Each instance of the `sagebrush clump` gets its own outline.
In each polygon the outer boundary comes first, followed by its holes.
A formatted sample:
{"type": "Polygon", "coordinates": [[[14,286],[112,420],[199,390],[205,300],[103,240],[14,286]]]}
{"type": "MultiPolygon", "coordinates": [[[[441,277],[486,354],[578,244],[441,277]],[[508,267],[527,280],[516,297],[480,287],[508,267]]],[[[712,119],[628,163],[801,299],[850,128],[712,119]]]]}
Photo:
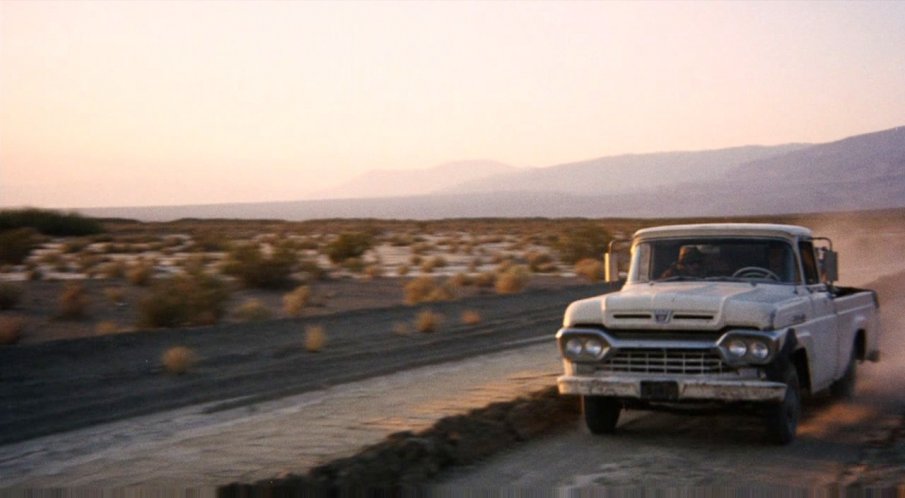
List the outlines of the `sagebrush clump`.
{"type": "Polygon", "coordinates": [[[328,244],[325,249],[326,254],[332,263],[341,263],[353,258],[360,258],[368,250],[372,247],[373,241],[371,234],[362,232],[355,233],[342,233],[333,241],[328,244]]]}
{"type": "Polygon", "coordinates": [[[285,313],[291,317],[297,317],[301,315],[305,307],[309,302],[311,295],[309,287],[304,285],[296,288],[283,296],[283,308],[285,313]]]}
{"type": "Polygon", "coordinates": [[[59,299],[59,317],[65,319],[78,319],[86,316],[90,301],[87,292],[82,284],[77,282],[70,282],[64,288],[59,299]]]}
{"type": "Polygon", "coordinates": [[[595,259],[585,258],[575,263],[575,271],[577,275],[585,278],[593,282],[597,282],[603,280],[605,277],[605,271],[603,262],[595,259]]]}
{"type": "Polygon", "coordinates": [[[310,352],[319,352],[325,347],[327,340],[326,332],[323,326],[317,325],[307,326],[305,330],[305,338],[304,345],[306,350],[310,352]]]}
{"type": "Polygon", "coordinates": [[[166,372],[176,375],[182,375],[188,372],[197,362],[197,354],[191,349],[184,346],[175,346],[164,352],[161,359],[162,364],[166,372]]]}
{"type": "Polygon", "coordinates": [[[225,303],[229,295],[226,285],[218,278],[199,273],[176,276],[156,282],[151,289],[151,293],[139,303],[140,325],[152,327],[175,327],[183,325],[208,325],[218,322],[223,315],[225,303]]]}
{"type": "Polygon", "coordinates": [[[449,285],[439,284],[434,278],[427,276],[422,276],[409,281],[404,287],[404,302],[411,305],[423,302],[435,302],[453,300],[455,296],[449,285]]]}
{"type": "Polygon", "coordinates": [[[523,290],[530,276],[530,273],[525,267],[515,265],[497,275],[495,283],[495,289],[498,294],[511,294],[519,292],[523,290]]]}
{"type": "Polygon", "coordinates": [[[237,278],[247,287],[254,288],[278,288],[287,286],[291,281],[291,276],[294,268],[298,261],[297,255],[290,249],[283,247],[278,247],[269,254],[265,254],[258,245],[248,244],[241,244],[232,249],[228,255],[224,268],[224,272],[237,278]]]}
{"type": "Polygon", "coordinates": [[[426,310],[419,312],[415,319],[414,326],[417,331],[424,333],[430,333],[436,331],[442,321],[442,315],[439,314],[430,310],[426,310]]]}

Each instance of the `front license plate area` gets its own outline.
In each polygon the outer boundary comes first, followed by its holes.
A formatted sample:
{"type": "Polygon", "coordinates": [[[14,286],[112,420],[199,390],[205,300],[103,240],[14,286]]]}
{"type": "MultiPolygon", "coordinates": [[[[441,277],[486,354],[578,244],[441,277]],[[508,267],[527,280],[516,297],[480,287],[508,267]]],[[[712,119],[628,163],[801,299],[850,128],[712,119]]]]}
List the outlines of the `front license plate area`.
{"type": "Polygon", "coordinates": [[[674,401],[678,400],[679,391],[677,382],[669,381],[641,381],[641,398],[645,400],[660,401],[674,401]]]}

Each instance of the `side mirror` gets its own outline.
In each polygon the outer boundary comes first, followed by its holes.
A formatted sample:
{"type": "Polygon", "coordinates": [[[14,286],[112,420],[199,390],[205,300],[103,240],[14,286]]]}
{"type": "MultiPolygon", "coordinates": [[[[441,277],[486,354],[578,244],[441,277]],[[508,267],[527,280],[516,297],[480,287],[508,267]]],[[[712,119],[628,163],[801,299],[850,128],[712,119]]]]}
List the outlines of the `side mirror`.
{"type": "Polygon", "coordinates": [[[618,262],[618,255],[613,251],[612,244],[610,250],[604,255],[605,275],[605,280],[607,283],[611,283],[619,281],[618,262]]]}
{"type": "Polygon", "coordinates": [[[617,252],[617,245],[622,245],[623,250],[630,241],[621,239],[614,239],[609,242],[608,249],[604,256],[605,276],[605,281],[608,283],[613,283],[620,282],[622,279],[619,272],[620,261],[617,252]]]}
{"type": "Polygon", "coordinates": [[[821,249],[820,268],[821,275],[825,283],[830,283],[838,281],[839,277],[838,270],[838,253],[830,249],[821,249]]]}

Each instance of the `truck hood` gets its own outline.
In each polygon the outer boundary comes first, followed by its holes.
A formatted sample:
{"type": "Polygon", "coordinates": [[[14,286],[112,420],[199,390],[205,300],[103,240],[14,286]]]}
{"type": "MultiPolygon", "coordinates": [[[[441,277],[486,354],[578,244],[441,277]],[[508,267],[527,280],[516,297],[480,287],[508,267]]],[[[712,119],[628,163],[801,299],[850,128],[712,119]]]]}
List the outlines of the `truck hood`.
{"type": "Polygon", "coordinates": [[[565,325],[600,323],[610,329],[658,329],[719,330],[727,326],[767,329],[775,326],[777,314],[782,311],[784,316],[794,309],[802,312],[803,299],[798,296],[796,286],[726,282],[668,282],[670,283],[637,284],[624,287],[622,291],[575,302],[567,311],[565,325]]]}

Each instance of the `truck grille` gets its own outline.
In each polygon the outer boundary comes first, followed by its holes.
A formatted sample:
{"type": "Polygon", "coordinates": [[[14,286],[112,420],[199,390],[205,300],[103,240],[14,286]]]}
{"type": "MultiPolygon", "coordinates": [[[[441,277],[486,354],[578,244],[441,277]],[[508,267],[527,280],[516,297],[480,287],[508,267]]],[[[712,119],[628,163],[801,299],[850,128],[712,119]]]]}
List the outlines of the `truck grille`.
{"type": "Polygon", "coordinates": [[[698,375],[709,374],[719,374],[731,371],[729,367],[725,365],[717,354],[707,350],[671,349],[620,349],[598,367],[600,371],[619,372],[698,375]]]}

